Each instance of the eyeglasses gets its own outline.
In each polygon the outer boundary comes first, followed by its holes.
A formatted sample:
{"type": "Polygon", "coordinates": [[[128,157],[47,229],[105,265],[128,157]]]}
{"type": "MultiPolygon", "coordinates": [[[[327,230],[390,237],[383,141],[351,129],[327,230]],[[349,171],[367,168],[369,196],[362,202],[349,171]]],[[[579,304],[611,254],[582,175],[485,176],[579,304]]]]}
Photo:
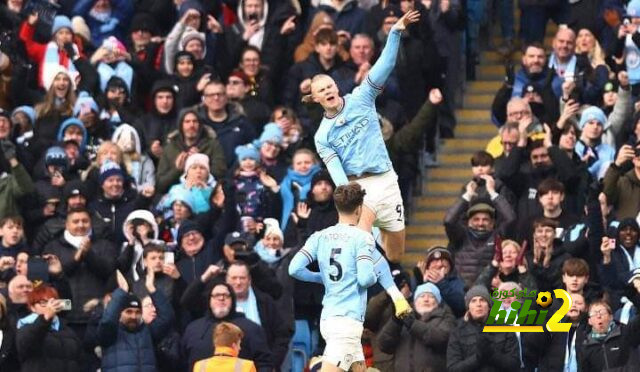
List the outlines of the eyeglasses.
{"type": "Polygon", "coordinates": [[[226,300],[231,298],[231,297],[230,293],[215,293],[211,295],[211,299],[212,298],[219,300],[226,300]]]}
{"type": "Polygon", "coordinates": [[[221,97],[225,96],[225,93],[221,92],[218,92],[214,93],[207,93],[202,95],[206,98],[217,97],[221,97]]]}
{"type": "Polygon", "coordinates": [[[594,311],[589,313],[589,317],[601,316],[602,317],[609,315],[609,312],[606,310],[597,310],[599,311],[594,311]]]}

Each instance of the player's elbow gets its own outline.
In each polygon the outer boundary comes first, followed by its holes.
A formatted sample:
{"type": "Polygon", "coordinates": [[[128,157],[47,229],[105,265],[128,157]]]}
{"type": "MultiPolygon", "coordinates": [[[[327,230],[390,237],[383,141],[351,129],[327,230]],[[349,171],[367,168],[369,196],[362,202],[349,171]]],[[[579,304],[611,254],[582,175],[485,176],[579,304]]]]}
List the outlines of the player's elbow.
{"type": "Polygon", "coordinates": [[[377,279],[374,273],[372,272],[368,275],[359,276],[358,279],[359,285],[364,288],[368,288],[369,287],[376,283],[377,279]]]}
{"type": "Polygon", "coordinates": [[[294,277],[298,277],[297,276],[299,270],[291,261],[291,263],[288,268],[288,272],[290,276],[294,277]]]}

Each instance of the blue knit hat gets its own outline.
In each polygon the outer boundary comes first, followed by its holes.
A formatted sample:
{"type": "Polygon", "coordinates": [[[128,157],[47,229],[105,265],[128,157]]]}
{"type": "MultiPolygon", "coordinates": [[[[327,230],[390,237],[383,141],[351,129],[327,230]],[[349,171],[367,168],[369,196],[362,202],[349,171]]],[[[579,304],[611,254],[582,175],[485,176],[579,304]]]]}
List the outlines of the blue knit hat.
{"type": "Polygon", "coordinates": [[[21,112],[28,116],[32,125],[35,124],[36,114],[34,108],[31,106],[24,105],[22,106],[16,107],[12,112],[12,116],[20,112],[21,112]]]}
{"type": "Polygon", "coordinates": [[[437,286],[432,283],[428,282],[422,284],[415,289],[414,294],[414,302],[421,294],[426,293],[431,293],[435,298],[438,304],[440,304],[442,300],[441,296],[440,291],[437,286]]]}
{"type": "Polygon", "coordinates": [[[250,158],[256,160],[254,161],[258,161],[260,160],[260,156],[258,150],[251,144],[246,144],[248,145],[244,145],[238,146],[236,147],[235,152],[237,156],[238,161],[241,161],[247,158],[250,158]]]}
{"type": "Polygon", "coordinates": [[[58,166],[66,170],[68,166],[68,159],[64,149],[58,146],[54,146],[49,148],[46,152],[45,157],[45,166],[53,165],[54,166],[58,166]]]}
{"type": "Polygon", "coordinates": [[[281,145],[283,140],[283,132],[281,128],[275,123],[269,123],[264,126],[263,131],[258,140],[258,146],[256,147],[260,147],[266,142],[272,142],[281,145]]]}
{"type": "Polygon", "coordinates": [[[72,24],[70,20],[67,16],[61,15],[57,15],[54,19],[52,27],[51,36],[54,36],[59,30],[63,28],[68,28],[72,33],[73,31],[72,24]]]}
{"type": "Polygon", "coordinates": [[[636,17],[640,17],[640,0],[632,0],[627,4],[626,15],[629,16],[636,17]]]}
{"type": "Polygon", "coordinates": [[[91,110],[98,114],[99,108],[96,102],[93,97],[88,94],[89,93],[82,91],[77,99],[73,109],[73,115],[78,116],[83,106],[91,108],[91,110]]]}
{"type": "Polygon", "coordinates": [[[192,196],[190,192],[183,188],[179,187],[172,187],[168,195],[167,199],[165,203],[165,207],[169,208],[177,201],[178,201],[186,205],[193,211],[195,207],[193,207],[195,203],[192,196]]]}
{"type": "Polygon", "coordinates": [[[104,183],[106,179],[112,176],[118,176],[124,179],[124,174],[120,166],[116,163],[110,160],[106,160],[102,165],[100,169],[99,182],[100,186],[104,183]]]}
{"type": "Polygon", "coordinates": [[[599,108],[595,106],[591,106],[583,111],[580,118],[579,127],[580,131],[584,128],[585,124],[592,120],[597,120],[603,127],[607,120],[607,118],[604,112],[599,108]]]}
{"type": "Polygon", "coordinates": [[[177,240],[178,244],[181,244],[182,238],[187,234],[190,232],[195,231],[199,232],[202,236],[202,230],[201,226],[197,223],[193,221],[189,220],[186,220],[181,223],[179,228],[178,231],[177,240]]]}

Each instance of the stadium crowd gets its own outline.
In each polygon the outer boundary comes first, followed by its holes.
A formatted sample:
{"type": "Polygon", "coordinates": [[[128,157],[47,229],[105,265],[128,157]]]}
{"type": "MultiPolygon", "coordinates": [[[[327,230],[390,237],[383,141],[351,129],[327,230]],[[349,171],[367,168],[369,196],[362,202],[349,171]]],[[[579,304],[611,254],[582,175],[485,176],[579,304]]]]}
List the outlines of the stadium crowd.
{"type": "MultiPolygon", "coordinates": [[[[506,56],[505,79],[490,107],[497,136],[470,158],[469,180],[443,218],[449,246],[434,246],[409,268],[391,261],[395,284],[413,307],[411,315],[396,317],[391,297],[375,285],[369,292],[362,343],[368,367],[383,371],[634,371],[640,362],[640,125],[640,0],[520,1],[520,32],[516,39],[513,1],[457,0],[225,0],[1,0],[0,9],[0,371],[300,371],[318,368],[324,345],[319,329],[324,287],[290,277],[288,264],[312,234],[339,222],[333,198],[336,185],[318,157],[313,138],[323,117],[322,106],[302,99],[311,93],[311,79],[320,73],[331,76],[344,96],[365,81],[395,23],[408,11],[419,10],[421,20],[403,30],[396,65],[376,103],[382,135],[394,167],[405,205],[399,212],[411,210],[414,183],[422,173],[422,154],[436,152],[438,138],[452,138],[455,126],[454,111],[463,81],[475,79],[488,14],[500,22],[502,45],[492,45],[506,56]],[[491,292],[525,290],[539,292],[566,289],[573,302],[564,320],[572,325],[568,333],[482,332],[495,301],[491,292]],[[560,24],[549,48],[542,43],[550,19],[560,24]],[[522,49],[521,65],[509,63],[518,44],[522,49]]],[[[499,305],[504,314],[519,313],[510,297],[499,305]]],[[[548,313],[558,310],[563,301],[554,301],[548,313]]]]}

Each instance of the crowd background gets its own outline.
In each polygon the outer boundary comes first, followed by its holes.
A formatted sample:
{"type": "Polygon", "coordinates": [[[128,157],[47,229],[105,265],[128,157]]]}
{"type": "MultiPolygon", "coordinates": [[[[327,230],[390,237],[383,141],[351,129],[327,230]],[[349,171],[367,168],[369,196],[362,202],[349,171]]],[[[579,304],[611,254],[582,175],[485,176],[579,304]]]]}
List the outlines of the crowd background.
{"type": "MultiPolygon", "coordinates": [[[[303,371],[324,348],[318,330],[323,287],[296,281],[288,275],[288,263],[310,234],[338,222],[332,196],[335,186],[315,154],[313,137],[323,113],[319,106],[300,101],[310,90],[310,79],[319,72],[331,75],[344,95],[363,81],[384,44],[391,27],[405,11],[419,9],[422,20],[404,31],[395,69],[377,103],[382,131],[402,190],[406,211],[411,211],[413,185],[423,172],[419,166],[437,150],[438,138],[452,138],[464,80],[473,80],[488,27],[499,21],[502,45],[489,45],[507,57],[521,48],[521,63],[505,65],[505,80],[491,104],[497,137],[470,158],[469,180],[443,220],[449,246],[432,248],[408,268],[392,262],[394,281],[415,308],[411,316],[397,320],[389,297],[379,288],[370,289],[363,341],[368,366],[384,371],[576,371],[633,370],[638,362],[640,263],[640,104],[640,0],[520,1],[520,33],[514,31],[514,1],[458,0],[388,1],[322,0],[156,1],[136,0],[9,0],[0,2],[0,365],[2,371],[183,371],[212,367],[238,357],[246,371],[303,371]],[[569,333],[481,333],[494,302],[491,291],[524,289],[541,291],[568,290],[574,302],[565,320],[573,324],[569,333]],[[560,24],[549,49],[542,44],[549,19],[560,24]]],[[[531,315],[511,305],[514,299],[502,301],[499,314],[531,315]]]]}

